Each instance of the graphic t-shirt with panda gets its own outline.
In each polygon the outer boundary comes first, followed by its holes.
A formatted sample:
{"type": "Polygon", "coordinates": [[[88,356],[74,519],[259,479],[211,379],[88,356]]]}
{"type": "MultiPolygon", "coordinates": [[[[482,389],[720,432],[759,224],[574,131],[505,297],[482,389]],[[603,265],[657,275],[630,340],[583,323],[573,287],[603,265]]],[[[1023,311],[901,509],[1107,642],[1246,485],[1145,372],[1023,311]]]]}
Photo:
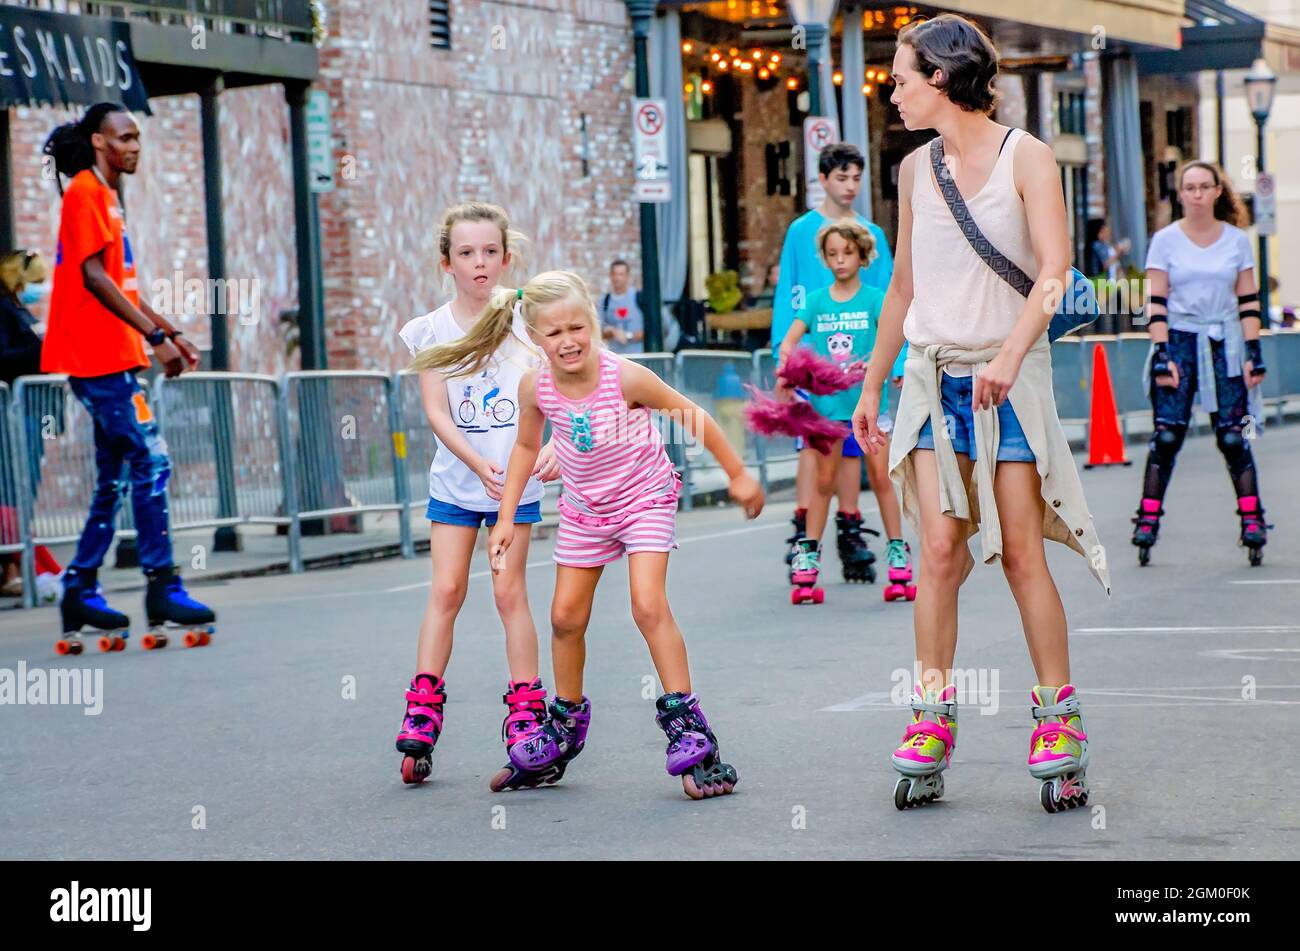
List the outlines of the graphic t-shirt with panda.
{"type": "MultiPolygon", "coordinates": [[[[831,296],[833,286],[808,293],[804,308],[795,315],[808,329],[805,339],[818,354],[847,371],[854,363],[867,362],[874,348],[884,296],[881,290],[863,284],[852,298],[842,303],[831,296]]],[[[829,396],[811,396],[811,402],[818,413],[831,420],[850,421],[861,393],[860,384],[829,396]]],[[[882,388],[880,413],[888,411],[888,386],[882,388]]]]}

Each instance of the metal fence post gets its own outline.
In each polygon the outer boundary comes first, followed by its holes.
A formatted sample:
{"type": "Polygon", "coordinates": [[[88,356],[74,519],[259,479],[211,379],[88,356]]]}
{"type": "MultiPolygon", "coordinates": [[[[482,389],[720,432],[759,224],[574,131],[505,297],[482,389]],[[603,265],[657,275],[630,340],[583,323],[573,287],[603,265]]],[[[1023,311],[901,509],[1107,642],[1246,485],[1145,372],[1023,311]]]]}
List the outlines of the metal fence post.
{"type": "Polygon", "coordinates": [[[396,373],[387,379],[389,414],[395,495],[398,506],[400,549],[403,558],[410,559],[415,556],[410,520],[408,475],[406,467],[406,435],[401,404],[400,376],[396,373]]]}

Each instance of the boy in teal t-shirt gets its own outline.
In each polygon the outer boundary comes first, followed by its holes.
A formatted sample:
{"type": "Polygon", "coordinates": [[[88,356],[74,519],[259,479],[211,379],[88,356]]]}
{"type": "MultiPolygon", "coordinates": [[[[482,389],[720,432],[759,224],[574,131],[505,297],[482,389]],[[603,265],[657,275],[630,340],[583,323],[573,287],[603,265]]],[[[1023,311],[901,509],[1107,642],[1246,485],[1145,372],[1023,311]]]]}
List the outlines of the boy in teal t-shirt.
{"type": "MultiPolygon", "coordinates": [[[[830,287],[807,294],[804,308],[796,314],[780,345],[780,366],[808,335],[816,353],[847,371],[869,360],[874,346],[885,295],[880,289],[863,285],[860,272],[875,256],[873,236],[862,223],[848,218],[826,224],[817,234],[817,250],[835,278],[830,287]]],[[[826,455],[807,447],[800,453],[812,453],[816,474],[815,490],[806,514],[806,532],[799,540],[790,573],[796,596],[815,587],[820,564],[820,544],[829,516],[829,508],[842,458],[864,455],[852,435],[826,455]]],[[[892,548],[896,540],[901,547],[901,512],[889,477],[887,452],[867,456],[868,474],[892,548]]],[[[827,419],[850,422],[861,394],[861,383],[831,395],[810,397],[814,408],[827,419]]],[[[778,395],[784,399],[796,398],[791,387],[779,382],[778,395]]],[[[887,389],[882,394],[880,413],[887,412],[887,389]]]]}

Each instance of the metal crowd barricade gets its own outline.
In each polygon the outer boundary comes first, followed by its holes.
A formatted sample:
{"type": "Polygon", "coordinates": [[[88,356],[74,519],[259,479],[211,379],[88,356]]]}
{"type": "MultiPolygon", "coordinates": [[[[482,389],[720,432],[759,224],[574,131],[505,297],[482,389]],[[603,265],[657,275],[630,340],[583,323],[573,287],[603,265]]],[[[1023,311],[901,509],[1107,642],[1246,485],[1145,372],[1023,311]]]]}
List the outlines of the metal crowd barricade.
{"type": "MultiPolygon", "coordinates": [[[[94,423],[88,412],[72,410],[78,404],[64,375],[36,375],[17,378],[13,387],[11,417],[18,450],[17,479],[20,524],[23,528],[24,606],[35,605],[35,546],[77,542],[83,528],[98,479],[94,442],[94,423]]],[[[134,533],[129,479],[121,478],[116,533],[117,537],[134,533]]]]}
{"type": "MultiPolygon", "coordinates": [[[[759,457],[756,439],[745,426],[743,409],[744,391],[727,394],[719,392],[729,365],[736,379],[726,384],[737,386],[751,381],[752,355],[749,351],[683,350],[676,354],[677,390],[711,414],[747,465],[758,465],[759,457]]],[[[684,432],[682,442],[682,471],[685,493],[684,510],[692,509],[696,473],[717,467],[716,461],[695,458],[705,453],[702,441],[698,445],[690,432],[684,432]]]]}
{"type": "Polygon", "coordinates": [[[408,558],[415,556],[408,514],[408,488],[396,434],[403,432],[391,375],[376,371],[338,371],[322,370],[285,373],[281,397],[281,425],[286,435],[285,482],[290,520],[289,549],[291,571],[302,572],[301,536],[303,519],[381,511],[397,512],[402,555],[408,558]]]}
{"type": "Polygon", "coordinates": [[[285,448],[280,416],[280,383],[273,376],[228,372],[191,372],[175,378],[158,377],[153,384],[153,406],[167,443],[172,471],[169,482],[169,510],[172,530],[254,523],[287,525],[291,518],[285,496],[285,448]]]}
{"type": "MultiPolygon", "coordinates": [[[[683,473],[683,480],[685,484],[685,461],[684,456],[685,436],[679,423],[667,414],[657,413],[655,417],[663,443],[672,463],[679,473],[683,473]]],[[[652,352],[654,353],[626,354],[627,359],[645,366],[653,371],[657,376],[671,387],[680,390],[677,374],[677,364],[675,355],[668,352],[652,352]]],[[[684,499],[683,505],[690,505],[684,499]]]]}
{"type": "Polygon", "coordinates": [[[424,410],[419,374],[405,369],[394,375],[393,384],[399,423],[395,435],[395,447],[405,479],[408,508],[424,509],[428,499],[428,474],[430,465],[437,450],[437,442],[424,410]]]}

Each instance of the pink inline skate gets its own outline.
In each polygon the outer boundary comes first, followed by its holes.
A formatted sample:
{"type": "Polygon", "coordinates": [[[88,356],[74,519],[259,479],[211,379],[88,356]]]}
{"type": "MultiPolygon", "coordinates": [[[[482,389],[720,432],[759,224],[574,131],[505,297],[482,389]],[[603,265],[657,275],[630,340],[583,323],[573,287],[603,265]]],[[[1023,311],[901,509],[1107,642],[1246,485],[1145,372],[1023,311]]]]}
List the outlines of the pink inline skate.
{"type": "Polygon", "coordinates": [[[396,749],[405,754],[400,771],[405,784],[421,784],[430,775],[432,766],[431,755],[443,727],[443,706],[445,702],[445,684],[441,677],[431,673],[418,673],[405,694],[407,708],[402,727],[397,737],[396,749]]]}

